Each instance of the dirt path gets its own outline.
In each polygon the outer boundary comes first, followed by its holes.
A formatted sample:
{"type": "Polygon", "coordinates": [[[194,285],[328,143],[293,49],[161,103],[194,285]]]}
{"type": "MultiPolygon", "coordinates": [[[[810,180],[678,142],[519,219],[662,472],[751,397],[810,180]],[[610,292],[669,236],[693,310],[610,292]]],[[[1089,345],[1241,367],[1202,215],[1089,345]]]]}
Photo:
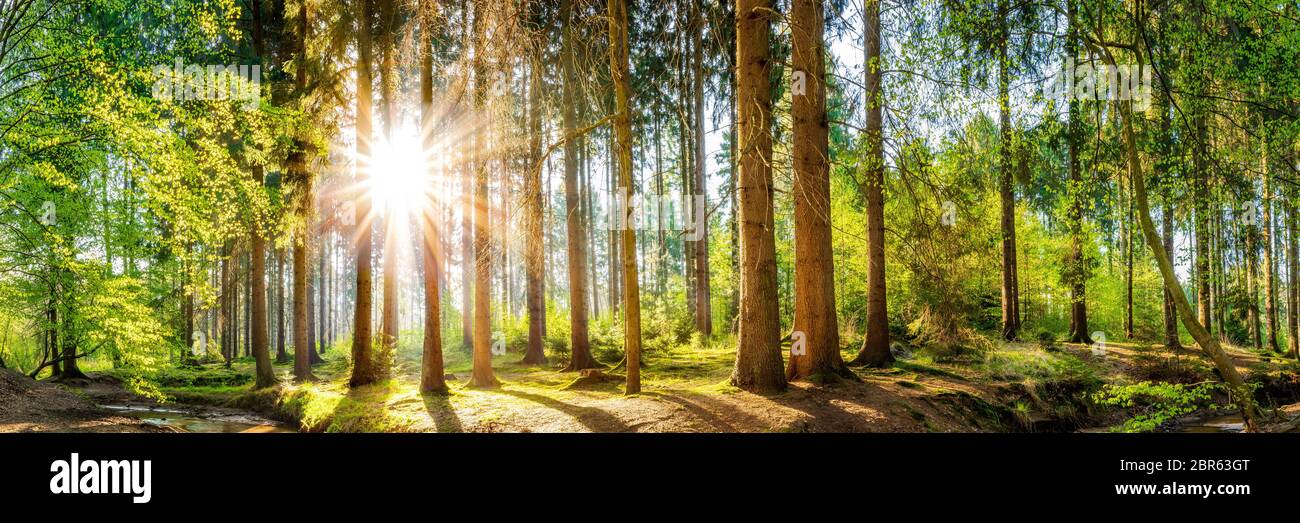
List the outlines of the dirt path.
{"type": "Polygon", "coordinates": [[[52,383],[36,381],[10,370],[0,369],[0,432],[174,432],[169,428],[155,426],[133,417],[119,415],[99,407],[89,398],[52,383]]]}

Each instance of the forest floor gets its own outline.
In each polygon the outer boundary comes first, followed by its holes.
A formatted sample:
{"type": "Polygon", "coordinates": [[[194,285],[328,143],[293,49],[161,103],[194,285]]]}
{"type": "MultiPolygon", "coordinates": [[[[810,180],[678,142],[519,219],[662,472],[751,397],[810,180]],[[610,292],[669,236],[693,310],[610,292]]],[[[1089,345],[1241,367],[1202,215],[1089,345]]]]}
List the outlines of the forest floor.
{"type": "Polygon", "coordinates": [[[10,370],[0,368],[0,432],[168,432],[166,428],[158,427],[132,417],[120,415],[99,408],[95,401],[62,385],[41,381],[36,381],[10,370]]]}
{"type": "MultiPolygon", "coordinates": [[[[420,350],[418,339],[402,338],[392,379],[353,390],[348,389],[347,348],[333,348],[313,370],[316,382],[291,385],[291,364],[275,365],[283,386],[251,390],[252,361],[241,357],[229,370],[219,363],[167,371],[158,378],[170,401],[195,408],[255,411],[306,431],[381,432],[1059,432],[1118,425],[1134,412],[1098,406],[1090,396],[1104,384],[1123,384],[1146,380],[1191,384],[1215,380],[1207,360],[1191,349],[1171,352],[1155,344],[1109,342],[1102,354],[1086,344],[1003,342],[985,352],[953,359],[936,359],[922,351],[901,359],[890,369],[852,369],[858,378],[824,385],[796,382],[780,394],[760,395],[741,391],[727,384],[735,357],[732,343],[669,349],[648,355],[642,371],[643,393],[624,397],[619,370],[605,371],[617,379],[599,383],[577,382],[577,374],[562,372],[560,361],[547,366],[519,365],[520,354],[512,352],[492,359],[501,387],[490,389],[467,388],[470,356],[458,348],[445,351],[450,395],[421,395],[418,391],[420,350]]],[[[1300,369],[1293,360],[1268,357],[1232,346],[1230,352],[1240,371],[1263,386],[1266,405],[1295,417],[1300,396],[1300,369]]],[[[145,428],[104,418],[95,421],[17,422],[0,410],[0,430],[79,430],[145,428]]],[[[81,392],[101,403],[122,403],[131,400],[101,377],[81,392]]],[[[1202,417],[1224,413],[1198,412],[1202,417]]]]}

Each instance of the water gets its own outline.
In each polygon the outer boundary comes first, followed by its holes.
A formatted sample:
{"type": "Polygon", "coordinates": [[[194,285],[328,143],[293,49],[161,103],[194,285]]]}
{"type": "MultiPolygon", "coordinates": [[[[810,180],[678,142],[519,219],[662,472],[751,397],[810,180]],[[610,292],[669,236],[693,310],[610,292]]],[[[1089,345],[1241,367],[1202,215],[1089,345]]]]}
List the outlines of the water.
{"type": "Polygon", "coordinates": [[[1232,433],[1243,432],[1245,427],[1243,418],[1238,414],[1230,414],[1182,423],[1176,432],[1195,433],[1232,433]]]}
{"type": "Polygon", "coordinates": [[[241,414],[202,413],[181,409],[132,405],[102,405],[102,407],[123,415],[134,417],[153,425],[177,429],[183,432],[202,433],[246,433],[297,432],[285,425],[254,416],[241,414]]]}

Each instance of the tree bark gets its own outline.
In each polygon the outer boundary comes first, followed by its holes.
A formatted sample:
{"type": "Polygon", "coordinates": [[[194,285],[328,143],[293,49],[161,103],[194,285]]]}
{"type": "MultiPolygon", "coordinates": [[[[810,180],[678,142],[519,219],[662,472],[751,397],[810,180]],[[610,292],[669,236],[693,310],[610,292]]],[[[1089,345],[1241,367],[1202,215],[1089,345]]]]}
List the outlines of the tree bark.
{"type": "Polygon", "coordinates": [[[866,130],[862,138],[866,141],[867,154],[864,163],[866,179],[862,185],[866,209],[868,255],[866,321],[866,334],[859,353],[851,364],[877,367],[887,365],[894,361],[890,348],[885,271],[883,193],[885,174],[883,143],[882,39],[880,18],[881,10],[880,0],[865,0],[864,48],[865,52],[864,76],[865,84],[866,130]]]}
{"type": "MultiPolygon", "coordinates": [[[[420,390],[424,393],[446,394],[449,390],[445,378],[440,325],[441,315],[440,278],[441,239],[442,235],[437,226],[439,209],[434,198],[428,198],[423,207],[423,239],[421,252],[423,256],[424,296],[425,302],[420,390]]],[[[422,142],[424,158],[431,158],[436,147],[434,132],[437,123],[433,108],[432,35],[435,17],[433,0],[419,0],[417,12],[419,19],[420,43],[420,86],[422,142]]],[[[425,165],[429,180],[434,180],[436,173],[431,165],[425,165]]]]}
{"type": "Polygon", "coordinates": [[[738,0],[736,16],[738,88],[737,96],[740,149],[739,205],[741,214],[740,233],[740,274],[741,296],[738,345],[735,367],[730,381],[734,386],[752,392],[777,392],[786,388],[780,342],[774,232],[773,200],[770,72],[772,66],[769,55],[772,8],[771,0],[738,0]]]}
{"type": "MultiPolygon", "coordinates": [[[[590,353],[588,328],[586,262],[586,233],[579,209],[579,196],[577,180],[578,161],[578,148],[574,140],[566,139],[564,145],[564,176],[566,237],[570,317],[570,339],[571,359],[564,371],[577,371],[601,366],[590,353]]],[[[573,26],[576,22],[573,11],[573,0],[565,0],[561,7],[564,24],[563,35],[564,40],[561,60],[563,71],[563,125],[566,137],[574,134],[576,130],[576,107],[579,84],[575,54],[577,45],[573,26]]]]}
{"type": "Polygon", "coordinates": [[[792,6],[791,32],[792,38],[792,67],[796,74],[803,73],[805,80],[805,93],[792,93],[794,197],[795,273],[794,332],[802,337],[803,346],[791,351],[786,372],[787,381],[808,380],[819,383],[852,376],[841,359],[834,282],[835,273],[830,219],[829,126],[826,110],[824,51],[824,0],[795,0],[792,6]]]}
{"type": "MultiPolygon", "coordinates": [[[[493,372],[491,358],[491,274],[492,267],[491,236],[491,226],[488,215],[488,167],[482,156],[481,151],[485,138],[481,132],[477,136],[475,157],[472,161],[475,175],[474,197],[474,251],[475,273],[472,366],[469,386],[482,388],[497,387],[499,383],[493,372]]],[[[484,24],[480,17],[480,7],[476,3],[474,20],[475,48],[473,64],[474,86],[474,108],[481,111],[485,104],[487,77],[482,48],[484,41],[484,24]]]]}
{"type": "MultiPolygon", "coordinates": [[[[1273,251],[1273,225],[1271,176],[1269,169],[1269,145],[1266,137],[1261,137],[1261,156],[1260,160],[1262,193],[1262,216],[1261,239],[1263,244],[1265,299],[1265,323],[1267,327],[1267,336],[1268,350],[1272,352],[1279,352],[1278,335],[1278,314],[1276,294],[1277,285],[1275,279],[1275,266],[1273,251]]],[[[1261,129],[1262,135],[1268,131],[1261,129]]]]}
{"type": "MultiPolygon", "coordinates": [[[[524,358],[520,363],[534,365],[545,365],[547,361],[544,349],[544,338],[546,310],[542,284],[543,272],[543,230],[541,174],[539,170],[529,169],[525,174],[524,193],[526,212],[525,263],[528,339],[524,358]]],[[[545,45],[545,33],[539,33],[530,62],[529,98],[528,103],[529,143],[529,165],[535,165],[541,158],[542,129],[541,96],[544,58],[540,50],[545,45]]],[[[534,0],[528,4],[537,10],[540,6],[540,2],[534,0]]]]}
{"type": "Polygon", "coordinates": [[[1207,138],[1205,119],[1204,115],[1198,115],[1195,119],[1197,142],[1193,149],[1193,161],[1196,181],[1193,185],[1195,220],[1194,225],[1195,247],[1195,284],[1198,306],[1199,322],[1209,331],[1213,323],[1213,314],[1211,305],[1209,279],[1210,265],[1208,252],[1209,248],[1209,236],[1208,225],[1209,203],[1208,187],[1211,182],[1209,172],[1205,162],[1206,154],[1204,150],[1207,138]]]}
{"type": "MultiPolygon", "coordinates": [[[[615,94],[615,107],[614,128],[616,157],[619,167],[619,189],[625,202],[630,202],[632,194],[632,179],[631,88],[629,68],[628,31],[628,17],[626,0],[608,0],[609,37],[609,54],[611,73],[615,94]]],[[[641,391],[640,375],[641,335],[638,267],[637,263],[636,230],[628,225],[621,230],[622,286],[626,364],[625,395],[637,394],[641,391]]],[[[625,213],[622,223],[631,224],[629,215],[633,210],[630,205],[619,210],[625,213]]]]}
{"type": "Polygon", "coordinates": [[[276,316],[277,345],[275,362],[280,364],[287,363],[289,359],[286,349],[285,314],[284,263],[284,254],[282,249],[275,249],[275,255],[277,268],[276,275],[275,291],[277,311],[276,316]]]}
{"type": "Polygon", "coordinates": [[[1007,0],[998,0],[997,7],[1000,36],[997,43],[998,61],[998,91],[1000,132],[999,165],[1000,174],[999,191],[1001,206],[1001,243],[1002,257],[1001,280],[1002,334],[1005,340],[1018,339],[1020,326],[1015,219],[1016,206],[1013,179],[1011,120],[1010,113],[1008,55],[1009,37],[1007,0]]]}
{"type": "MultiPolygon", "coordinates": [[[[1067,131],[1070,205],[1068,226],[1070,231],[1071,251],[1066,270],[1071,293],[1069,342],[1076,343],[1092,344],[1087,313],[1086,284],[1090,274],[1089,263],[1083,252],[1083,234],[1085,222],[1084,207],[1088,185],[1083,182],[1079,156],[1079,143],[1082,139],[1079,118],[1079,106],[1077,98],[1069,95],[1067,131]]],[[[1068,0],[1067,5],[1069,27],[1066,45],[1066,63],[1072,64],[1078,55],[1078,28],[1074,26],[1076,6],[1075,0],[1068,0]]]]}
{"type": "Polygon", "coordinates": [[[694,21],[692,29],[693,41],[694,114],[694,150],[692,166],[694,174],[693,191],[692,196],[699,201],[692,201],[690,209],[704,215],[695,217],[694,223],[702,224],[699,231],[690,231],[697,236],[694,249],[695,262],[695,323],[696,331],[704,335],[706,341],[712,333],[712,320],[709,257],[709,237],[705,150],[704,123],[704,88],[705,74],[703,63],[702,35],[705,29],[705,21],[698,2],[692,2],[692,14],[694,21]]]}
{"type": "MultiPolygon", "coordinates": [[[[386,208],[382,224],[383,243],[383,265],[380,345],[376,353],[377,371],[381,379],[388,376],[390,366],[393,360],[399,335],[398,288],[398,251],[396,239],[396,217],[393,208],[386,208]]],[[[396,102],[396,46],[397,18],[392,0],[380,0],[380,46],[382,55],[380,68],[381,108],[384,121],[384,140],[392,144],[397,115],[396,102]]],[[[374,173],[380,176],[393,176],[393,173],[374,173]]]]}
{"type": "MultiPolygon", "coordinates": [[[[350,387],[357,387],[375,382],[377,377],[372,359],[372,323],[371,312],[373,299],[372,260],[373,239],[370,219],[371,209],[371,197],[367,190],[357,191],[353,224],[357,229],[355,301],[354,307],[352,353],[353,368],[349,381],[350,387]]],[[[372,175],[370,167],[370,158],[372,134],[372,92],[370,19],[367,0],[359,0],[356,5],[358,59],[356,65],[356,87],[357,91],[356,114],[356,176],[358,185],[367,183],[372,175]]]]}

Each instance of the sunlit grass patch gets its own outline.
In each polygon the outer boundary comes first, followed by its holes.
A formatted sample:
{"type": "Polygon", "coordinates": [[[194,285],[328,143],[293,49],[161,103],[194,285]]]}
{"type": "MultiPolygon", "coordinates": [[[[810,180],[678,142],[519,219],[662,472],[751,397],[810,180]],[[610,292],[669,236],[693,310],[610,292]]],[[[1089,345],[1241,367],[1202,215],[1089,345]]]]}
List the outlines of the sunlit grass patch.
{"type": "Polygon", "coordinates": [[[980,366],[990,379],[1014,382],[1029,380],[1092,379],[1096,374],[1095,367],[1072,354],[1058,351],[1048,351],[1038,347],[1027,345],[1002,345],[987,353],[980,366]]]}

